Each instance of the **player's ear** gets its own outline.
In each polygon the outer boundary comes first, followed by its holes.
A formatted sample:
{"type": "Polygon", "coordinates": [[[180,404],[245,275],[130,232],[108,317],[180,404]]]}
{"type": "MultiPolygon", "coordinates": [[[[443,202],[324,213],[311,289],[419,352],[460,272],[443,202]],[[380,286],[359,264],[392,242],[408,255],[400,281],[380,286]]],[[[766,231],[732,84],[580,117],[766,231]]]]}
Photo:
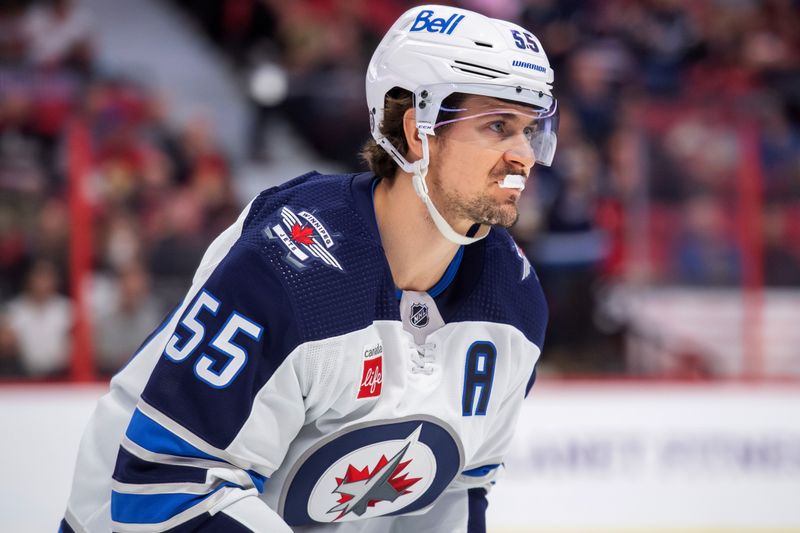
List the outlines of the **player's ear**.
{"type": "Polygon", "coordinates": [[[414,107],[410,107],[405,112],[403,118],[403,125],[406,142],[408,146],[408,152],[406,155],[406,159],[410,162],[416,161],[422,158],[422,145],[416,125],[416,115],[414,107]]]}

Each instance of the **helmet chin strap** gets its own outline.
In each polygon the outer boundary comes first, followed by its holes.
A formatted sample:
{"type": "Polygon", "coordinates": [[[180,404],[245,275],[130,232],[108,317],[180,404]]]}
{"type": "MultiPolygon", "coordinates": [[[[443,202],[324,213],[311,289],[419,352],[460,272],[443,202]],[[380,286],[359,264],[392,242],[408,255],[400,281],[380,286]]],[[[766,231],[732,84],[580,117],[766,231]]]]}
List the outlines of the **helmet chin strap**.
{"type": "Polygon", "coordinates": [[[411,164],[413,176],[412,181],[415,192],[425,205],[435,225],[439,231],[445,238],[454,243],[460,245],[468,245],[476,242],[486,237],[491,230],[491,226],[483,225],[473,238],[462,235],[455,231],[439,212],[433,203],[428,193],[428,187],[425,179],[428,171],[429,161],[428,137],[425,133],[419,132],[419,136],[422,143],[423,158],[411,164]]]}

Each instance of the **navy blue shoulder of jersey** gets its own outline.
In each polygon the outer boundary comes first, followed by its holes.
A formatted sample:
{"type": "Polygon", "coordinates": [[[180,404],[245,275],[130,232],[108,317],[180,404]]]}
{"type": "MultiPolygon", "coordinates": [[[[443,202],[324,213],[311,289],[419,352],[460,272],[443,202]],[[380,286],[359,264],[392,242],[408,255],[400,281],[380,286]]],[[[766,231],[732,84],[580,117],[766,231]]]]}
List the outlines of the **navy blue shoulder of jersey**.
{"type": "Polygon", "coordinates": [[[399,320],[392,279],[378,235],[372,208],[371,185],[374,174],[325,175],[309,173],[263,193],[257,198],[246,221],[241,240],[258,245],[263,257],[282,284],[292,308],[301,342],[324,339],[367,327],[375,320],[399,320]]]}
{"type": "Polygon", "coordinates": [[[172,353],[184,352],[183,358],[170,356],[167,349],[155,367],[141,396],[146,402],[218,448],[225,448],[232,441],[249,415],[254,397],[299,342],[289,303],[280,283],[261,258],[257,249],[242,243],[236,243],[217,266],[198,293],[185,309],[169,343],[173,346],[172,353]],[[235,376],[225,383],[211,382],[198,375],[198,364],[203,357],[214,361],[208,370],[222,376],[229,364],[240,366],[235,376]],[[231,345],[245,353],[243,361],[234,361],[231,355],[231,345]],[[233,330],[232,336],[223,333],[233,320],[245,327],[233,330]],[[231,344],[224,345],[218,342],[220,336],[231,344]]]}
{"type": "Polygon", "coordinates": [[[367,327],[375,320],[400,320],[393,286],[377,234],[373,215],[357,199],[369,194],[369,210],[372,206],[368,175],[328,176],[310,173],[261,193],[251,204],[240,236],[185,310],[174,334],[173,352],[188,352],[184,358],[161,357],[142,396],[145,401],[218,448],[227,447],[249,415],[254,397],[282,362],[299,344],[335,336],[367,327]],[[222,386],[202,380],[197,371],[198,360],[205,357],[214,361],[209,371],[221,376],[233,358],[217,340],[234,316],[240,327],[228,340],[248,355],[239,372],[222,386]],[[190,352],[186,346],[203,337],[190,352]],[[183,401],[184,396],[193,398],[192,402],[183,401]],[[196,333],[198,322],[203,334],[196,333]]]}
{"type": "Polygon", "coordinates": [[[534,270],[505,229],[495,227],[484,240],[466,247],[459,271],[452,283],[436,300],[445,322],[474,321],[485,321],[508,324],[518,329],[534,344],[542,349],[548,317],[548,310],[541,286],[534,270]]]}

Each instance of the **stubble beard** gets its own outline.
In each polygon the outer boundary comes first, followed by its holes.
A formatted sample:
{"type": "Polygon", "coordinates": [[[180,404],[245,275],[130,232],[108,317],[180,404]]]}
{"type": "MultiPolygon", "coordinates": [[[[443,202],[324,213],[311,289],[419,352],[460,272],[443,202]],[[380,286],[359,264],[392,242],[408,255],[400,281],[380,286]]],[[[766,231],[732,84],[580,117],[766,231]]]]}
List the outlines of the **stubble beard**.
{"type": "Polygon", "coordinates": [[[433,177],[431,183],[435,198],[434,202],[442,215],[448,220],[461,219],[466,219],[475,223],[510,228],[517,222],[519,215],[516,203],[510,200],[499,202],[487,193],[478,195],[472,198],[468,198],[454,191],[445,189],[438,177],[433,177]]]}

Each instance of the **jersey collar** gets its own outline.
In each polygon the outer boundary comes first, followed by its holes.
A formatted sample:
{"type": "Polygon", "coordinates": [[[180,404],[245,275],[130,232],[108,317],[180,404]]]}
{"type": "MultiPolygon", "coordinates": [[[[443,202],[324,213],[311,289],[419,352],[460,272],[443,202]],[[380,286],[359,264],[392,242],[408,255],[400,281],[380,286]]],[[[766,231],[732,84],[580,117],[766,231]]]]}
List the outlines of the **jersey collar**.
{"type": "MultiPolygon", "coordinates": [[[[352,184],[353,196],[356,208],[366,223],[377,243],[381,243],[374,207],[374,190],[380,178],[370,171],[353,176],[352,184]]],[[[459,248],[442,277],[432,288],[427,291],[430,296],[435,298],[443,293],[451,284],[456,277],[464,255],[464,245],[459,248]]],[[[402,290],[396,289],[396,295],[399,301],[402,294],[402,290]]]]}

